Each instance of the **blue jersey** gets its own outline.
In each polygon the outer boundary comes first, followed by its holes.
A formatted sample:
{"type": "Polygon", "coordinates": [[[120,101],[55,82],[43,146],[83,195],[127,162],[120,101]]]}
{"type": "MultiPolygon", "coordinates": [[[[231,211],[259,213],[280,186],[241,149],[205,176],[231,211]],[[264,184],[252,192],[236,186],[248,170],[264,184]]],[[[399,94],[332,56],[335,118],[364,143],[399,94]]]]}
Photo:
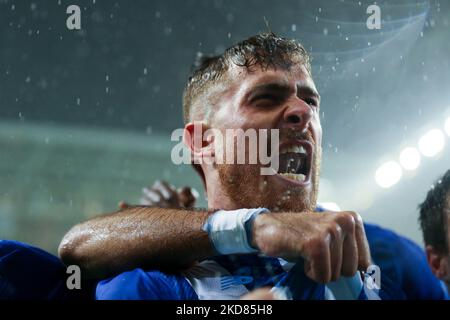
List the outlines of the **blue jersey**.
{"type": "Polygon", "coordinates": [[[441,282],[433,274],[429,266],[423,249],[410,240],[391,231],[372,224],[365,224],[365,229],[370,248],[372,259],[381,269],[381,283],[389,281],[396,287],[404,290],[405,298],[414,300],[418,299],[435,300],[447,299],[448,295],[442,288],[441,282]]]}
{"type": "MultiPolygon", "coordinates": [[[[96,292],[97,299],[114,299],[153,300],[157,299],[180,300],[215,299],[237,299],[252,289],[269,286],[286,286],[290,289],[293,299],[331,299],[333,295],[327,286],[318,284],[306,277],[303,271],[302,260],[295,263],[288,263],[280,259],[265,257],[253,254],[235,255],[221,256],[203,261],[191,269],[178,273],[166,273],[161,271],[137,269],[123,273],[110,279],[99,282],[96,292]]],[[[390,231],[371,224],[364,224],[374,263],[380,267],[381,275],[381,289],[378,295],[383,299],[445,299],[446,295],[438,279],[434,277],[429,268],[423,250],[413,242],[390,231]]],[[[358,298],[366,299],[363,290],[358,298]]]]}
{"type": "MultiPolygon", "coordinates": [[[[293,292],[293,299],[326,299],[327,288],[313,282],[302,273],[301,261],[288,266],[284,260],[253,255],[217,257],[201,264],[201,268],[193,269],[188,272],[172,274],[156,271],[138,269],[123,273],[113,278],[98,283],[96,293],[98,299],[165,299],[169,300],[184,299],[202,299],[204,292],[208,293],[208,285],[215,289],[221,288],[220,294],[226,291],[226,298],[233,299],[257,287],[274,285],[289,286],[293,292]],[[206,274],[218,266],[222,269],[218,283],[214,276],[206,274]],[[202,277],[206,271],[204,278],[212,281],[196,283],[196,277],[202,277]]],[[[58,258],[40,249],[15,241],[0,240],[0,299],[88,299],[94,296],[94,290],[90,283],[83,283],[81,291],[67,289],[65,267],[58,258]]],[[[446,293],[439,280],[435,278],[428,266],[423,250],[413,242],[388,230],[369,224],[364,224],[373,260],[381,268],[381,286],[387,288],[386,292],[380,291],[381,298],[432,299],[446,299],[446,293]]]]}
{"type": "Polygon", "coordinates": [[[82,290],[69,290],[66,285],[67,274],[66,273],[66,268],[58,258],[42,250],[20,242],[14,241],[0,240],[0,300],[35,299],[56,299],[61,300],[74,299],[78,300],[91,299],[94,297],[93,290],[95,284],[88,282],[82,282],[82,290]]]}
{"type": "Polygon", "coordinates": [[[253,289],[261,287],[286,285],[291,283],[299,274],[302,278],[295,280],[296,290],[291,292],[294,299],[324,299],[326,294],[325,286],[316,283],[303,276],[303,271],[299,273],[294,264],[290,265],[284,260],[251,254],[235,255],[220,256],[205,260],[193,267],[180,273],[170,274],[159,271],[146,271],[139,269],[123,273],[116,277],[100,282],[97,287],[96,295],[97,299],[163,300],[227,300],[238,299],[253,289]]]}

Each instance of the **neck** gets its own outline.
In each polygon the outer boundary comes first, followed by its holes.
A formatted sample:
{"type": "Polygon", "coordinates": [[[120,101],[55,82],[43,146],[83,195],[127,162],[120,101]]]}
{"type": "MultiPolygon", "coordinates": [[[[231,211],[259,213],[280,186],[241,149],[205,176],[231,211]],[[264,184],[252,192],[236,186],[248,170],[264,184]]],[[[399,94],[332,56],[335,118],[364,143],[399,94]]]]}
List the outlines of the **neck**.
{"type": "Polygon", "coordinates": [[[221,188],[220,183],[220,177],[215,171],[212,175],[209,175],[209,179],[206,180],[206,186],[208,205],[209,210],[219,209],[226,210],[235,210],[240,208],[227,194],[223,192],[223,188],[221,188]]]}

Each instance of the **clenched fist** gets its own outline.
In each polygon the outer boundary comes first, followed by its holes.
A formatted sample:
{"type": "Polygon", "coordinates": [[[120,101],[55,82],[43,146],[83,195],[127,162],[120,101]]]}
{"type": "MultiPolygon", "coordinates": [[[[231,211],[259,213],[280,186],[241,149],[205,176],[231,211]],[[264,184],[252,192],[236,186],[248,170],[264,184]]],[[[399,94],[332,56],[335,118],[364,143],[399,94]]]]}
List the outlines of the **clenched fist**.
{"type": "Polygon", "coordinates": [[[305,274],[318,283],[325,283],[336,280],[341,276],[352,276],[359,270],[366,270],[371,263],[370,252],[362,220],[359,214],[352,212],[304,212],[298,213],[289,212],[285,213],[268,213],[259,215],[254,221],[253,228],[253,240],[252,245],[257,248],[263,253],[270,256],[279,257],[291,260],[301,257],[305,258],[305,274]]]}

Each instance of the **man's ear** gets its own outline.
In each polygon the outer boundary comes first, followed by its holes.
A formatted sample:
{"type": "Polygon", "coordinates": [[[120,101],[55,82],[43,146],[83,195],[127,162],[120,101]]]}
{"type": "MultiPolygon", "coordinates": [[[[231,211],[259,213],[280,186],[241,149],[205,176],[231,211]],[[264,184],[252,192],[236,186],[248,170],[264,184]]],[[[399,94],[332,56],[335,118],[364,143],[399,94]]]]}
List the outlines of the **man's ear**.
{"type": "Polygon", "coordinates": [[[205,132],[210,129],[205,123],[201,122],[192,122],[187,124],[184,129],[183,140],[185,144],[189,149],[191,153],[192,159],[192,164],[201,164],[205,162],[205,160],[209,160],[213,159],[215,154],[214,149],[214,140],[211,136],[203,138],[205,136],[205,132]]]}
{"type": "Polygon", "coordinates": [[[426,254],[428,262],[429,265],[433,273],[437,278],[442,279],[447,279],[449,276],[449,274],[448,255],[437,250],[431,245],[427,245],[426,248],[426,254]]]}

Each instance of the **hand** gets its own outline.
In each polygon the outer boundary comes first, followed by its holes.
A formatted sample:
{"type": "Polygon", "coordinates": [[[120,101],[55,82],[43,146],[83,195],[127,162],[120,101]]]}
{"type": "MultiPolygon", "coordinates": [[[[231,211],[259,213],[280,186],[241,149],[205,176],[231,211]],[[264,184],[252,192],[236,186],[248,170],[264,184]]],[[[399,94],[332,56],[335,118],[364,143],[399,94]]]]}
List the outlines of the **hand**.
{"type": "Polygon", "coordinates": [[[341,276],[352,276],[359,270],[365,271],[371,262],[370,252],[362,220],[358,213],[350,212],[304,212],[298,213],[291,212],[287,213],[268,213],[260,215],[255,219],[253,227],[253,246],[257,247],[263,253],[270,256],[280,257],[291,260],[301,257],[305,258],[305,274],[316,282],[325,283],[336,280],[341,276]]]}
{"type": "MultiPolygon", "coordinates": [[[[188,187],[183,187],[178,189],[164,181],[157,180],[152,187],[145,187],[142,191],[142,196],[140,200],[140,205],[168,208],[192,208],[194,205],[198,197],[198,193],[195,189],[188,187]]],[[[124,209],[130,206],[127,202],[121,201],[119,204],[120,209],[124,209]]]]}

